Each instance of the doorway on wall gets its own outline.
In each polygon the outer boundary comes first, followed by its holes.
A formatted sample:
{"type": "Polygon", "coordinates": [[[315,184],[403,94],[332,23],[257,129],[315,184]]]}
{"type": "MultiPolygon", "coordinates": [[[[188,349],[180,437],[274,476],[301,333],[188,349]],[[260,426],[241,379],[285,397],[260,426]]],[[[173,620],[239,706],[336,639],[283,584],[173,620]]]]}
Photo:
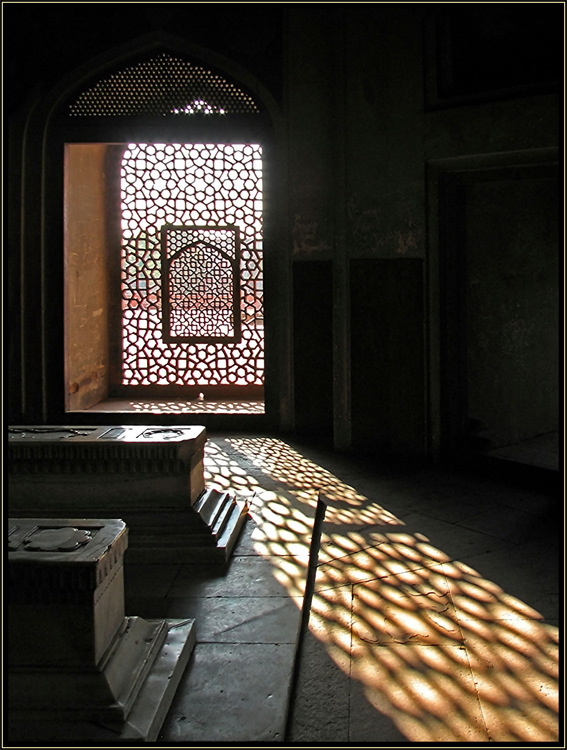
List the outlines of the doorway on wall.
{"type": "Polygon", "coordinates": [[[546,471],[558,472],[559,359],[558,303],[559,237],[558,231],[559,189],[557,154],[554,148],[447,160],[441,167],[439,184],[441,312],[441,432],[443,455],[459,459],[476,457],[495,465],[525,465],[546,471]]]}
{"type": "Polygon", "coordinates": [[[263,184],[265,127],[262,113],[250,95],[217,73],[165,52],[116,71],[83,90],[68,106],[68,131],[74,135],[64,145],[65,363],[66,411],[128,411],[167,413],[264,413],[264,188],[263,184]],[[81,138],[82,131],[98,135],[93,139],[81,138]]]}
{"type": "Polygon", "coordinates": [[[264,413],[263,216],[262,147],[258,143],[133,143],[125,144],[66,144],[65,224],[67,328],[67,369],[83,367],[85,359],[96,363],[87,383],[70,376],[69,410],[181,412],[264,413]]]}

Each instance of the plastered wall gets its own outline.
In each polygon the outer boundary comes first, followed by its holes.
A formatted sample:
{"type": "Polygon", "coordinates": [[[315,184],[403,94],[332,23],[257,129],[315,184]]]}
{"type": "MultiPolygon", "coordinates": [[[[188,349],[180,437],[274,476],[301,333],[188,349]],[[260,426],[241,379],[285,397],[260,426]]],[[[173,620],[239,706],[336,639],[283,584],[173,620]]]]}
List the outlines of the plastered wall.
{"type": "Polygon", "coordinates": [[[106,261],[105,205],[105,181],[104,164],[106,145],[94,144],[67,144],[65,158],[65,289],[65,340],[66,358],[65,394],[67,411],[87,409],[108,395],[108,285],[106,261]]]}

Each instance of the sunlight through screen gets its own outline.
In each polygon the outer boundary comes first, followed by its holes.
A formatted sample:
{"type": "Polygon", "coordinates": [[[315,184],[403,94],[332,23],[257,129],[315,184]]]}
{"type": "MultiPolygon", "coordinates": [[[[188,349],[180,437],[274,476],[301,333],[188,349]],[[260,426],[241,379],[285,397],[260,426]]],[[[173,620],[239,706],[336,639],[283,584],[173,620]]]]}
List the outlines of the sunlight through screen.
{"type": "Polygon", "coordinates": [[[405,530],[402,520],[276,438],[232,438],[207,443],[205,466],[207,485],[222,490],[230,489],[248,499],[255,524],[255,549],[274,563],[274,575],[292,597],[301,597],[304,592],[315,505],[320,490],[329,504],[323,532],[309,626],[339,668],[362,685],[368,701],[391,720],[410,742],[552,742],[558,740],[558,687],[559,659],[558,628],[544,622],[541,614],[462,561],[452,559],[421,532],[405,530]],[[239,462],[244,458],[250,469],[245,471],[239,462]]]}
{"type": "Polygon", "coordinates": [[[263,204],[262,147],[257,144],[152,144],[130,143],[124,153],[121,170],[121,230],[123,385],[176,385],[199,386],[232,385],[262,385],[264,376],[263,267],[263,204]],[[223,226],[238,227],[240,240],[240,258],[239,291],[241,327],[239,340],[232,343],[165,343],[162,336],[162,277],[160,243],[160,231],[164,224],[205,228],[223,226]]]}

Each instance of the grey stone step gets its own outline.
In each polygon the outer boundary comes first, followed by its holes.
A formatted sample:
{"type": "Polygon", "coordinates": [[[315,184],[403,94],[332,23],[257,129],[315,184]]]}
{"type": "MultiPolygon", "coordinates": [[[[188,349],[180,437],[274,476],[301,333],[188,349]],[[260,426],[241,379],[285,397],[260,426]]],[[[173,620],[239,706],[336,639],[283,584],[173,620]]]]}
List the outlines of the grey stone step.
{"type": "Polygon", "coordinates": [[[228,560],[239,536],[241,530],[247,518],[248,506],[243,500],[236,500],[230,514],[222,534],[217,541],[217,548],[219,555],[223,554],[225,560],[228,560]]]}
{"type": "Polygon", "coordinates": [[[209,489],[204,491],[193,507],[200,517],[209,528],[213,528],[226,503],[233,501],[228,492],[220,492],[214,489],[209,489]]]}
{"type": "Polygon", "coordinates": [[[229,496],[224,503],[222,508],[216,519],[213,527],[212,528],[212,533],[215,540],[218,540],[222,534],[236,506],[236,502],[234,498],[229,496]]]}
{"type": "Polygon", "coordinates": [[[199,562],[222,563],[228,561],[247,517],[248,507],[244,501],[236,500],[232,505],[228,505],[229,510],[217,540],[209,529],[206,534],[194,534],[189,537],[183,533],[172,533],[167,536],[167,545],[157,540],[155,535],[146,534],[137,536],[136,543],[128,548],[126,562],[139,563],[192,563],[199,562]]]}
{"type": "MultiPolygon", "coordinates": [[[[223,562],[227,560],[246,516],[248,507],[244,501],[235,499],[230,493],[210,489],[203,492],[195,504],[184,509],[164,508],[162,512],[156,514],[155,507],[132,509],[125,515],[129,528],[129,536],[130,544],[126,554],[127,561],[164,563],[169,562],[223,562]]],[[[91,507],[91,512],[97,512],[102,518],[104,508],[91,507]]],[[[54,508],[49,517],[57,515],[54,508]]]]}

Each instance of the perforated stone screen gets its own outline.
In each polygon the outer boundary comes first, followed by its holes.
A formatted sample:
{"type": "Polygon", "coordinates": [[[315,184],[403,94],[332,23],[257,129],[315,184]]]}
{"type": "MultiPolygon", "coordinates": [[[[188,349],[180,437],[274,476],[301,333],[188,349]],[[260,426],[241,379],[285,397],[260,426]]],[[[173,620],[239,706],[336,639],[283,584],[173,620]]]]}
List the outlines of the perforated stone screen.
{"type": "Polygon", "coordinates": [[[161,230],[161,239],[163,339],[168,343],[237,342],[240,338],[240,255],[238,227],[214,227],[205,229],[194,226],[172,226],[164,225],[161,230]]]}
{"type": "Polygon", "coordinates": [[[262,385],[264,374],[262,231],[263,194],[261,146],[256,144],[129,144],[122,159],[121,178],[121,239],[122,295],[123,385],[262,385]],[[192,235],[185,238],[195,254],[188,266],[174,268],[176,280],[168,293],[175,298],[176,314],[168,317],[169,335],[163,336],[163,276],[160,236],[165,225],[181,227],[192,235]],[[218,298],[212,307],[206,293],[193,301],[186,279],[200,274],[205,290],[208,284],[218,298]],[[236,258],[237,235],[239,240],[238,279],[229,282],[229,267],[236,258]],[[230,317],[227,299],[237,286],[237,314],[230,317]],[[165,339],[188,337],[187,342],[177,343],[165,339]],[[230,336],[238,340],[229,343],[219,340],[230,336]],[[199,254],[203,264],[199,271],[199,254]]]}
{"type": "Polygon", "coordinates": [[[259,110],[252,98],[219,75],[166,53],[154,58],[123,69],[99,81],[81,94],[69,107],[69,115],[74,117],[81,116],[185,115],[258,114],[259,110]]]}

